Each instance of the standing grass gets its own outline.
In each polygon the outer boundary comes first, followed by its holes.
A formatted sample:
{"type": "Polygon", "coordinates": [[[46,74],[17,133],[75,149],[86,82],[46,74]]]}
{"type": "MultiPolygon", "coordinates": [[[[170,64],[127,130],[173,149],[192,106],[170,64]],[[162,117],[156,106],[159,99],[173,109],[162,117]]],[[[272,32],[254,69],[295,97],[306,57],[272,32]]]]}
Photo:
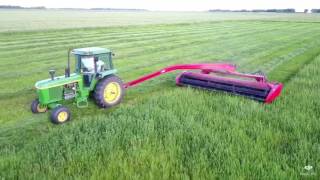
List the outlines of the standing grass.
{"type": "Polygon", "coordinates": [[[17,152],[7,151],[1,162],[2,176],[10,178],[18,177],[33,178],[86,178],[104,178],[108,179],[121,178],[139,179],[162,178],[168,179],[175,178],[185,178],[190,179],[224,177],[222,178],[284,179],[282,178],[299,179],[309,175],[313,178],[319,177],[318,163],[320,162],[319,149],[320,128],[317,124],[320,117],[318,92],[319,82],[320,56],[305,67],[286,84],[286,88],[279,100],[268,106],[251,101],[241,97],[230,96],[222,93],[213,93],[187,88],[180,88],[164,91],[157,96],[143,97],[132,105],[124,103],[114,110],[111,114],[80,118],[77,123],[72,123],[49,130],[45,135],[32,142],[17,152]],[[306,165],[314,166],[313,173],[303,170],[306,165]]]}

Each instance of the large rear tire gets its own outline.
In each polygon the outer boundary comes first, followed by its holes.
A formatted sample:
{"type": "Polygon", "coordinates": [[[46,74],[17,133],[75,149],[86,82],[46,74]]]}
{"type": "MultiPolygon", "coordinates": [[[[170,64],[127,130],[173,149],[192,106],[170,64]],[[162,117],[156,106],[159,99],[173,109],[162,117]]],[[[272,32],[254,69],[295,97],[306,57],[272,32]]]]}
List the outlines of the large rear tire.
{"type": "Polygon", "coordinates": [[[63,106],[59,106],[57,107],[52,110],[50,118],[52,123],[57,124],[62,124],[70,120],[71,114],[68,108],[67,108],[63,106]]]}
{"type": "Polygon", "coordinates": [[[102,108],[108,108],[116,105],[120,103],[122,100],[125,93],[125,89],[122,80],[118,77],[114,75],[106,77],[101,80],[100,80],[96,86],[94,93],[94,98],[97,105],[102,108]]]}

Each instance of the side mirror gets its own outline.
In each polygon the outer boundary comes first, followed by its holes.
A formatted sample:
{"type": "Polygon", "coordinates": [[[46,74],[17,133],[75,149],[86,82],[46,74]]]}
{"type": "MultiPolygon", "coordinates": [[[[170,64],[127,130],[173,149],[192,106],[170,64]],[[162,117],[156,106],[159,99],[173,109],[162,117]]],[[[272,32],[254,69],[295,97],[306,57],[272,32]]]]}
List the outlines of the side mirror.
{"type": "Polygon", "coordinates": [[[51,80],[55,80],[54,79],[55,70],[49,70],[49,73],[51,77],[51,80]]]}

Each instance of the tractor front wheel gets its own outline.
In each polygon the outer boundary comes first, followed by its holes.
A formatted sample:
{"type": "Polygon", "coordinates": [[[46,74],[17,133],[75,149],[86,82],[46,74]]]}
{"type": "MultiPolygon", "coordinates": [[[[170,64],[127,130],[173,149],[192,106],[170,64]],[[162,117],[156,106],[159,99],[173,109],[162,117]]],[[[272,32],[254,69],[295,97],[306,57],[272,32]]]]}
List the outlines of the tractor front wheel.
{"type": "Polygon", "coordinates": [[[39,101],[40,100],[36,99],[31,103],[31,111],[34,113],[43,113],[47,111],[47,107],[46,106],[42,106],[39,101]]]}
{"type": "Polygon", "coordinates": [[[52,123],[57,124],[61,124],[67,122],[69,120],[70,120],[71,113],[70,113],[69,109],[63,106],[59,106],[57,107],[52,110],[50,118],[52,123]]]}
{"type": "Polygon", "coordinates": [[[122,101],[125,91],[123,83],[119,77],[113,75],[108,77],[107,77],[99,81],[96,87],[94,94],[94,98],[98,106],[104,108],[108,108],[114,106],[118,104],[122,101]]]}

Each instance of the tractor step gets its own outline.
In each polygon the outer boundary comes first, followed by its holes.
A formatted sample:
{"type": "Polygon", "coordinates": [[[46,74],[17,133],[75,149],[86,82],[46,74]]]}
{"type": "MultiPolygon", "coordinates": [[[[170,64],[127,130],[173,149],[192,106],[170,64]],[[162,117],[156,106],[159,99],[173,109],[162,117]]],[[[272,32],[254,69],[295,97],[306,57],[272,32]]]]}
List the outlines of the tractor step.
{"type": "Polygon", "coordinates": [[[78,108],[84,108],[88,107],[88,100],[85,98],[81,98],[83,99],[78,99],[76,100],[76,104],[78,108]]]}

